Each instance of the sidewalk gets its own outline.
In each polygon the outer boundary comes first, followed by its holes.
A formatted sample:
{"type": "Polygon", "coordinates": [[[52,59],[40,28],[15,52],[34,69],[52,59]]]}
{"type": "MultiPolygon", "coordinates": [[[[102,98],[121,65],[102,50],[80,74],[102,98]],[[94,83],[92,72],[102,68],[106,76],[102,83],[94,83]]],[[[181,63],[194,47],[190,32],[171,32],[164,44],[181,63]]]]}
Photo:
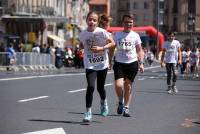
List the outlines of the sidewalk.
{"type": "Polygon", "coordinates": [[[0,69],[0,79],[5,78],[21,77],[22,76],[36,76],[45,75],[60,74],[76,73],[84,73],[85,71],[85,69],[81,68],[82,69],[77,69],[74,67],[64,67],[60,69],[50,70],[33,70],[35,71],[31,70],[26,71],[22,70],[18,71],[10,70],[12,71],[7,71],[6,68],[2,69],[1,67],[0,69]]]}

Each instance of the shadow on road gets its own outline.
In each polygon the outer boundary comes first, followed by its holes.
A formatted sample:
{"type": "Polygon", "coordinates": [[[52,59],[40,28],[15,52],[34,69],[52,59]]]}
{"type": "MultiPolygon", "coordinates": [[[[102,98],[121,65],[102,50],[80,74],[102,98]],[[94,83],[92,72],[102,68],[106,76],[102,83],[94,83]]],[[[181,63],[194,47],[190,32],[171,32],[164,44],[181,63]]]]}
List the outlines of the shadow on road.
{"type": "Polygon", "coordinates": [[[179,92],[175,94],[168,94],[167,91],[160,89],[149,89],[147,90],[136,90],[137,93],[146,93],[159,94],[163,94],[174,95],[178,97],[182,97],[192,99],[198,99],[196,100],[200,99],[200,94],[197,93],[200,92],[200,90],[189,90],[191,89],[187,90],[179,90],[179,92]]]}
{"type": "MultiPolygon", "coordinates": [[[[76,114],[83,115],[85,113],[75,112],[67,112],[71,114],[76,114]]],[[[119,116],[121,115],[113,114],[109,114],[106,116],[119,116]]],[[[92,114],[92,115],[103,116],[101,114],[93,113],[92,114]]]]}
{"type": "MultiPolygon", "coordinates": [[[[27,121],[41,122],[45,122],[56,123],[61,123],[74,124],[87,125],[91,124],[90,123],[86,123],[82,121],[65,121],[55,120],[51,120],[37,119],[31,119],[27,121]]],[[[93,123],[101,123],[103,122],[95,121],[90,122],[93,123]]]]}

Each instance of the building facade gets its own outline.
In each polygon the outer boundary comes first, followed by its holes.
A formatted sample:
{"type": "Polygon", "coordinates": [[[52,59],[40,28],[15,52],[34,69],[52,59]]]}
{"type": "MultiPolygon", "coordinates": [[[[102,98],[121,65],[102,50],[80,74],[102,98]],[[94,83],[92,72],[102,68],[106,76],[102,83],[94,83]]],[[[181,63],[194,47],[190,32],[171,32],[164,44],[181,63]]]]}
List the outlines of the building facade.
{"type": "Polygon", "coordinates": [[[89,10],[92,11],[96,11],[97,13],[110,15],[110,10],[111,12],[110,5],[110,0],[89,0],[89,10]]]}
{"type": "Polygon", "coordinates": [[[133,14],[135,18],[135,25],[138,26],[144,26],[151,25],[156,26],[157,21],[156,20],[156,5],[155,0],[125,0],[121,1],[117,0],[112,0],[110,1],[111,5],[111,15],[114,19],[113,20],[113,25],[116,26],[120,26],[121,24],[121,19],[124,14],[129,13],[133,14]]]}
{"type": "Polygon", "coordinates": [[[200,4],[200,0],[165,0],[165,15],[166,13],[165,20],[165,27],[167,31],[173,30],[179,33],[195,32],[200,32],[200,8],[198,5],[200,4]]]}
{"type": "MultiPolygon", "coordinates": [[[[3,5],[4,11],[5,11],[1,17],[1,21],[5,26],[5,33],[11,35],[16,35],[20,37],[23,42],[35,42],[42,45],[47,43],[47,36],[51,34],[58,36],[64,39],[72,38],[74,32],[73,27],[68,28],[69,23],[77,26],[85,24],[85,19],[86,15],[85,15],[88,10],[87,2],[83,0],[9,0],[3,5]]],[[[7,1],[3,0],[1,1],[7,1]]]]}

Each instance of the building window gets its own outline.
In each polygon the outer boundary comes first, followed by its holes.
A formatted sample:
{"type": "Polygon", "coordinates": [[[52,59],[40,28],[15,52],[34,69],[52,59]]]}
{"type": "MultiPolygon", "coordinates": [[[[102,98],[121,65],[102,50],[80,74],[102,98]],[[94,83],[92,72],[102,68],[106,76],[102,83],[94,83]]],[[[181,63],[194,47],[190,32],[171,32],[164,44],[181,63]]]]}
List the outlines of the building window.
{"type": "Polygon", "coordinates": [[[164,1],[160,1],[159,4],[159,9],[164,9],[164,4],[165,6],[164,1]]]}
{"type": "Polygon", "coordinates": [[[178,0],[174,0],[173,3],[173,13],[178,13],[178,0]]]}
{"type": "Polygon", "coordinates": [[[93,11],[95,11],[99,13],[104,13],[105,9],[105,7],[103,6],[92,6],[91,9],[93,11]]]}
{"type": "Polygon", "coordinates": [[[177,23],[178,25],[177,20],[177,18],[175,16],[173,19],[173,24],[172,29],[173,31],[177,31],[178,30],[177,25],[178,27],[177,23]]]}
{"type": "Polygon", "coordinates": [[[130,4],[128,3],[126,3],[126,9],[129,10],[130,10],[130,4]]]}
{"type": "Polygon", "coordinates": [[[164,13],[160,13],[159,16],[159,25],[164,25],[164,13]]]}
{"type": "Polygon", "coordinates": [[[138,9],[138,3],[137,2],[133,2],[133,9],[138,9]]]}
{"type": "Polygon", "coordinates": [[[188,13],[192,14],[196,14],[196,10],[195,12],[196,6],[196,0],[188,0],[188,13]]]}
{"type": "Polygon", "coordinates": [[[144,3],[144,9],[149,9],[149,3],[145,2],[144,3]]]}
{"type": "Polygon", "coordinates": [[[120,1],[119,3],[120,7],[119,5],[118,10],[122,11],[126,11],[127,9],[127,3],[123,1],[120,1]]]}

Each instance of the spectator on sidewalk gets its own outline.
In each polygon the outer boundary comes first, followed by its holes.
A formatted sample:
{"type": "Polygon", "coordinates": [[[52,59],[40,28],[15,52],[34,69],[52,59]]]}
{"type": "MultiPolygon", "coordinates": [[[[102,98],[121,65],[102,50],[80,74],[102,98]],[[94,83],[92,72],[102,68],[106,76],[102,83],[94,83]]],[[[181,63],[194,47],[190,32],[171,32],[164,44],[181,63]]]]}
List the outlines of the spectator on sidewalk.
{"type": "Polygon", "coordinates": [[[16,61],[16,54],[14,49],[13,48],[13,44],[9,44],[7,48],[7,54],[8,52],[7,57],[7,61],[6,59],[7,63],[7,70],[8,72],[11,68],[11,66],[13,66],[16,61]]]}
{"type": "Polygon", "coordinates": [[[40,53],[40,48],[38,44],[34,43],[33,45],[32,52],[36,53],[40,53]]]}

